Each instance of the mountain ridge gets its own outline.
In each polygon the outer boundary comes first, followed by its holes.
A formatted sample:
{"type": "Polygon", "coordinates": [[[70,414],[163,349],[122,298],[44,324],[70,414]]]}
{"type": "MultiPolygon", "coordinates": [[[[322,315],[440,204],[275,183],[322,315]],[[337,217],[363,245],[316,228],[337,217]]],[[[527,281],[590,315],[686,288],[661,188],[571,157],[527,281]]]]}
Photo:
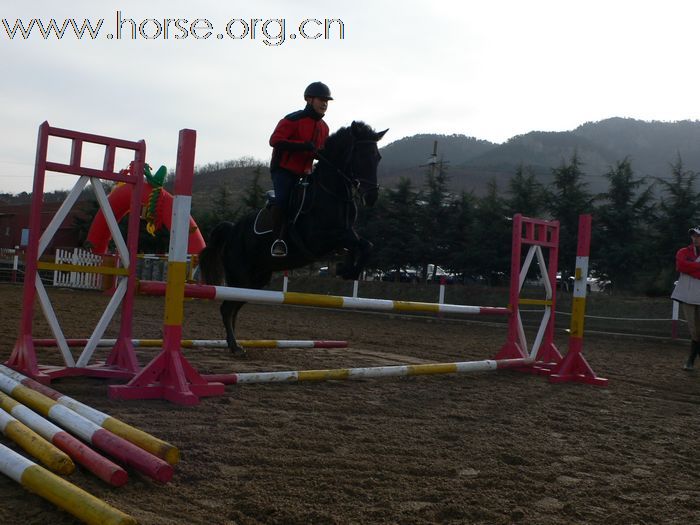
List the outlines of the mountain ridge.
{"type": "Polygon", "coordinates": [[[463,134],[444,135],[424,133],[400,139],[381,148],[380,181],[384,186],[392,186],[402,177],[407,177],[416,185],[422,185],[434,140],[438,141],[437,159],[447,161],[451,189],[473,191],[479,195],[489,180],[495,180],[502,190],[520,165],[530,169],[545,185],[552,180],[551,170],[570,160],[575,151],[582,163],[585,179],[593,193],[607,190],[607,182],[604,175],[617,162],[629,157],[636,176],[669,177],[671,164],[680,156],[686,169],[700,171],[700,121],[685,120],[673,122],[647,121],[629,118],[613,117],[601,121],[587,122],[570,131],[533,131],[515,136],[500,144],[494,143],[463,134]],[[422,162],[416,162],[421,155],[422,162]]]}

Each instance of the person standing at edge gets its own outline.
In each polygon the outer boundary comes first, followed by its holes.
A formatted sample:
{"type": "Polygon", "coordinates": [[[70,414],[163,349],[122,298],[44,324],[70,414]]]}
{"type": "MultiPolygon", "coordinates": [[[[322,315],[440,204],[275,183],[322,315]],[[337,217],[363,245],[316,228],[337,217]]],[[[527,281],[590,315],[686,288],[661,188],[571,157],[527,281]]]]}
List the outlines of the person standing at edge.
{"type": "Polygon", "coordinates": [[[700,351],[700,224],[688,230],[692,241],[690,245],[679,249],[676,255],[676,269],[680,275],[671,297],[672,299],[680,302],[687,322],[691,338],[691,349],[683,370],[690,371],[694,369],[694,362],[700,351]]]}
{"type": "Polygon", "coordinates": [[[269,142],[273,149],[270,168],[275,196],[274,202],[271,208],[274,239],[270,253],[274,257],[283,257],[287,255],[287,246],[284,240],[286,229],[289,197],[296,180],[311,173],[314,159],[318,150],[322,149],[329,134],[329,129],[323,118],[327,110],[329,101],[333,100],[329,87],[321,82],[313,82],[307,86],[304,92],[306,107],[302,110],[288,114],[278,123],[270,138],[269,142]]]}

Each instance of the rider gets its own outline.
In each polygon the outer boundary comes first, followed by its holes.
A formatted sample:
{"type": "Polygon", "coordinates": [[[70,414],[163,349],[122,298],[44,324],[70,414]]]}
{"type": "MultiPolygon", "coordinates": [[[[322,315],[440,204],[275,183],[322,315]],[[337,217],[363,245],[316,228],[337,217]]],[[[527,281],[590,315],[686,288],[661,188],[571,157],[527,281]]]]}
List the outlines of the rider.
{"type": "Polygon", "coordinates": [[[323,148],[329,132],[327,124],[323,121],[328,105],[328,101],[333,100],[329,87],[321,82],[313,82],[304,90],[304,98],[307,104],[304,109],[291,113],[280,120],[270,138],[269,144],[273,147],[270,169],[275,195],[274,203],[271,208],[275,240],[271,247],[271,256],[282,257],[287,255],[287,247],[284,240],[287,218],[287,210],[290,193],[297,179],[311,173],[313,162],[317,151],[323,148]]]}

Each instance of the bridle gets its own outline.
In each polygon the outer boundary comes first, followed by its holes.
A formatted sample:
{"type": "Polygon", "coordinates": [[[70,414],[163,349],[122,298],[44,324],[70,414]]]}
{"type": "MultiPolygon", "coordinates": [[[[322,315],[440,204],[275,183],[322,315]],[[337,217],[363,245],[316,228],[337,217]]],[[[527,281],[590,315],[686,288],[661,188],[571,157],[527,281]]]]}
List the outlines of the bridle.
{"type": "MultiPolygon", "coordinates": [[[[346,183],[346,187],[350,188],[351,193],[350,200],[354,200],[354,193],[358,194],[362,197],[370,191],[379,189],[379,184],[362,178],[356,177],[353,171],[353,160],[357,144],[367,144],[372,143],[376,145],[377,140],[363,139],[361,140],[354,140],[343,163],[344,169],[340,168],[319,151],[316,154],[317,158],[327,164],[336,171],[336,172],[346,183]],[[362,192],[361,188],[366,188],[362,192]]],[[[328,189],[324,187],[320,179],[319,183],[324,190],[329,193],[334,193],[328,189]]]]}

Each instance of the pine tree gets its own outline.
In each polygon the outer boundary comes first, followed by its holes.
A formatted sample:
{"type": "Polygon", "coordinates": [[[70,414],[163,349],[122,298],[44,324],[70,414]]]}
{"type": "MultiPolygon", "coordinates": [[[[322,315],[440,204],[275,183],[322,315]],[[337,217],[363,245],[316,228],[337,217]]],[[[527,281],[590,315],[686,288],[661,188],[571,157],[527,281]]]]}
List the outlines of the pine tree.
{"type": "Polygon", "coordinates": [[[487,278],[490,284],[496,284],[508,279],[510,267],[511,227],[504,200],[500,197],[496,180],[491,180],[487,185],[487,192],[482,198],[478,199],[474,214],[474,241],[471,249],[472,257],[471,265],[476,273],[487,278]]]}
{"type": "Polygon", "coordinates": [[[245,190],[242,199],[242,206],[247,210],[256,210],[265,206],[267,200],[266,197],[266,191],[260,183],[260,178],[262,174],[262,166],[257,166],[253,171],[253,175],[249,185],[245,190]]]}
{"type": "Polygon", "coordinates": [[[679,248],[689,243],[688,229],[700,222],[700,195],[696,190],[697,173],[686,169],[679,154],[677,159],[671,166],[671,180],[657,179],[662,189],[662,195],[659,205],[659,214],[654,242],[655,247],[653,260],[658,268],[658,276],[653,287],[657,289],[659,293],[668,292],[671,288],[673,281],[677,276],[674,265],[674,255],[679,248]]]}
{"type": "Polygon", "coordinates": [[[515,174],[510,180],[508,184],[508,193],[511,197],[506,200],[506,206],[511,216],[518,213],[528,217],[541,217],[545,207],[546,197],[544,187],[537,179],[534,173],[529,169],[524,167],[522,162],[516,170],[515,174]]]}
{"type": "Polygon", "coordinates": [[[649,253],[653,252],[647,232],[653,222],[654,212],[652,186],[646,184],[644,179],[636,179],[628,157],[614,165],[605,175],[609,182],[609,191],[597,197],[604,202],[597,209],[595,216],[596,227],[593,233],[592,266],[610,279],[616,288],[629,289],[643,270],[649,266],[649,253]]]}
{"type": "Polygon", "coordinates": [[[381,214],[378,218],[382,235],[374,241],[374,254],[372,259],[377,266],[384,269],[400,269],[410,265],[415,265],[419,259],[418,251],[419,239],[417,224],[418,210],[417,195],[412,186],[410,179],[401,178],[395,189],[390,189],[383,192],[380,206],[381,214]]]}
{"type": "Polygon", "coordinates": [[[423,280],[432,277],[427,275],[428,264],[445,265],[449,250],[449,240],[446,229],[449,210],[448,208],[450,195],[448,191],[448,183],[449,179],[446,168],[443,162],[438,162],[434,168],[432,167],[426,172],[425,190],[421,196],[421,205],[419,209],[418,223],[419,231],[418,239],[419,243],[418,250],[423,280]]]}
{"type": "Polygon", "coordinates": [[[446,226],[446,236],[449,241],[447,260],[445,264],[452,272],[459,273],[465,280],[474,273],[474,249],[476,242],[475,227],[474,229],[476,199],[472,193],[462,192],[458,197],[450,203],[448,211],[448,218],[446,226]]]}
{"type": "Polygon", "coordinates": [[[592,213],[594,197],[587,191],[587,184],[583,180],[584,174],[582,170],[583,165],[578,156],[577,152],[574,152],[569,163],[563,162],[560,167],[551,170],[554,178],[548,198],[548,208],[553,218],[560,221],[560,237],[559,266],[565,278],[573,274],[577,248],[579,214],[592,213]]]}

